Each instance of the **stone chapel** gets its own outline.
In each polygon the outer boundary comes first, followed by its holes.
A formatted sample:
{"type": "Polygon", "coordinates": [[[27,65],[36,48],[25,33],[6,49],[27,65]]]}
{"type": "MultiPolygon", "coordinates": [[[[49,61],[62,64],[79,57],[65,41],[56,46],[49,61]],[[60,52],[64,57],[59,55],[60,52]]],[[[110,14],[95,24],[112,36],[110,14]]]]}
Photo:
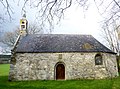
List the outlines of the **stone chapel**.
{"type": "Polygon", "coordinates": [[[117,77],[118,75],[118,71],[116,57],[116,53],[113,52],[98,41],[92,36],[90,35],[86,35],[66,34],[28,34],[27,29],[27,23],[28,23],[24,15],[23,17],[20,21],[20,34],[17,39],[13,49],[12,50],[12,55],[10,65],[9,80],[13,81],[22,80],[60,80],[81,79],[100,79],[112,77],[117,77]]]}

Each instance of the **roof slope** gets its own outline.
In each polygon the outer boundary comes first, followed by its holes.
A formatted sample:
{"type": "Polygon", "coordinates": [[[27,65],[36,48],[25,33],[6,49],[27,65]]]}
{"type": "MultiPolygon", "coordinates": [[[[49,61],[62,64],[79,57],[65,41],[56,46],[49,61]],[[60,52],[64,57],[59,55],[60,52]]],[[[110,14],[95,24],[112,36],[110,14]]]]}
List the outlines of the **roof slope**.
{"type": "Polygon", "coordinates": [[[25,52],[29,53],[30,52],[40,52],[44,53],[45,52],[100,52],[115,53],[113,52],[103,45],[92,36],[90,35],[76,35],[60,34],[34,34],[32,35],[28,35],[22,38],[18,45],[17,50],[16,48],[16,52],[25,52]]]}

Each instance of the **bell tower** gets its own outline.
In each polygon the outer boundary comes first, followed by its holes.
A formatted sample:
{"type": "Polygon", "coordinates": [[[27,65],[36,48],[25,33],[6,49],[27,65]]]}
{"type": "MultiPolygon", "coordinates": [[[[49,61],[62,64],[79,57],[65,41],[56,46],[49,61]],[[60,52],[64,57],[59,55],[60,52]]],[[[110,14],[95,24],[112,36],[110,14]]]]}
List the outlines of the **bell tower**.
{"type": "Polygon", "coordinates": [[[23,14],[22,19],[20,19],[20,35],[25,36],[28,34],[27,28],[28,22],[26,18],[26,14],[23,14]]]}

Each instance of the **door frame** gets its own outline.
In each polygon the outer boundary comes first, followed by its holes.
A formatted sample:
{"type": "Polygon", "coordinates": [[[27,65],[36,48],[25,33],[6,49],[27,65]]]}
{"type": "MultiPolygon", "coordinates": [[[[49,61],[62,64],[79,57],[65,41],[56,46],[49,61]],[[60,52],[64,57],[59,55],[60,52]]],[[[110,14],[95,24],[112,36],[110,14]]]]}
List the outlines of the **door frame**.
{"type": "Polygon", "coordinates": [[[63,62],[57,62],[54,68],[54,79],[57,80],[56,77],[56,67],[60,64],[64,65],[65,71],[65,78],[62,80],[66,80],[66,70],[65,63],[63,62]]]}

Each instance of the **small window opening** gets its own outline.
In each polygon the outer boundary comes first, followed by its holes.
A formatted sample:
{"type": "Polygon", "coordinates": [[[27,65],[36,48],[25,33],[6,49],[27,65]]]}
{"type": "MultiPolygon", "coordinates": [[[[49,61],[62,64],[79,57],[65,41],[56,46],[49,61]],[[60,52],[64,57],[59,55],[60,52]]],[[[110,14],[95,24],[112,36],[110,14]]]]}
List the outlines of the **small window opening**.
{"type": "Polygon", "coordinates": [[[21,23],[24,24],[24,22],[21,23]]]}
{"type": "Polygon", "coordinates": [[[95,65],[102,65],[103,64],[103,60],[101,55],[99,54],[98,53],[95,57],[95,65]]]}
{"type": "Polygon", "coordinates": [[[25,27],[25,25],[21,25],[21,29],[22,31],[25,27]]]}

